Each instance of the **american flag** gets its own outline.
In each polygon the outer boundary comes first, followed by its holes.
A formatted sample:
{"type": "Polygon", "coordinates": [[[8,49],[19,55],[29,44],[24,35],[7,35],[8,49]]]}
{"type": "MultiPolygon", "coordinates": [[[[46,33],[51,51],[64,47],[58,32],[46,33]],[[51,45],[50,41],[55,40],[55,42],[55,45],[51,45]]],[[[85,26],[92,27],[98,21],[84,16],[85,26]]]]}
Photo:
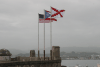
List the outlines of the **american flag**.
{"type": "MultiPolygon", "coordinates": [[[[39,23],[50,23],[50,21],[50,20],[39,19],[39,23]]],[[[52,23],[54,21],[52,20],[51,20],[52,23]]]]}
{"type": "Polygon", "coordinates": [[[50,20],[50,18],[48,18],[44,20],[44,15],[43,14],[39,14],[39,23],[49,23],[55,21],[57,21],[57,19],[53,18],[51,18],[51,21],[50,20]]]}

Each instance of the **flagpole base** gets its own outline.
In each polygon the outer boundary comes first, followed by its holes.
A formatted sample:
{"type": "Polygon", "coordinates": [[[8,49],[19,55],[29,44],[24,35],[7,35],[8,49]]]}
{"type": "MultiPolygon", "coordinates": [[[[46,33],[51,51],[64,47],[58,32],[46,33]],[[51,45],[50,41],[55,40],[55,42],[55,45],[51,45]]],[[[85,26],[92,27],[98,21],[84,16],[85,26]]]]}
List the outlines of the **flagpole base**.
{"type": "Polygon", "coordinates": [[[40,57],[39,53],[39,49],[38,52],[38,59],[40,57]]]}
{"type": "Polygon", "coordinates": [[[50,50],[50,55],[52,61],[52,50],[50,50]]]}
{"type": "Polygon", "coordinates": [[[44,61],[45,59],[45,49],[44,51],[44,61]]]}

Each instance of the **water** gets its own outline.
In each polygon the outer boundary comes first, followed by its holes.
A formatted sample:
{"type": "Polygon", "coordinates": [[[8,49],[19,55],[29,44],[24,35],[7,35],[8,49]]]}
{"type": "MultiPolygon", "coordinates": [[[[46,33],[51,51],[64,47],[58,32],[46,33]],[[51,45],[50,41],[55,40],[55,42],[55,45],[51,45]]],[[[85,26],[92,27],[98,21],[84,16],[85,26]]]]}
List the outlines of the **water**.
{"type": "Polygon", "coordinates": [[[76,67],[74,66],[78,64],[82,66],[79,67],[86,67],[87,64],[88,66],[89,67],[95,67],[93,66],[97,67],[97,63],[100,63],[100,60],[62,60],[61,66],[62,65],[64,65],[68,67],[76,67]]]}

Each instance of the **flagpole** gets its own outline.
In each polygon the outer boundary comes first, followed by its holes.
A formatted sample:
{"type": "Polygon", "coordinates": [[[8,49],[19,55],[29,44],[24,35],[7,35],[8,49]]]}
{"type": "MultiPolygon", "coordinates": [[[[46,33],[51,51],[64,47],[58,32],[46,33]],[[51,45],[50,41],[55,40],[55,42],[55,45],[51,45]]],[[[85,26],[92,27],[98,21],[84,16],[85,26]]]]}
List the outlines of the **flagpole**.
{"type": "Polygon", "coordinates": [[[44,11],[44,61],[45,59],[45,9],[44,11]]]}
{"type": "MultiPolygon", "coordinates": [[[[51,51],[50,49],[51,55],[51,61],[52,59],[52,26],[51,19],[51,15],[50,17],[50,39],[51,51]]],[[[52,16],[51,7],[50,5],[50,7],[50,10],[52,16]]]]}
{"type": "Polygon", "coordinates": [[[38,59],[39,57],[39,12],[38,14],[38,59]]]}

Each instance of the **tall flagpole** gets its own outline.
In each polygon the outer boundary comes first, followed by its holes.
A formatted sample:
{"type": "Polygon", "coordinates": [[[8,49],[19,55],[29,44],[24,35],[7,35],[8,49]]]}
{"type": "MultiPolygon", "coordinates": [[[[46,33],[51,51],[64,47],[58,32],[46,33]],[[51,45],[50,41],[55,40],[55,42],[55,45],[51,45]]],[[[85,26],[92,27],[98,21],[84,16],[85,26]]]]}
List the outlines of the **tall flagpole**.
{"type": "Polygon", "coordinates": [[[45,9],[44,11],[44,61],[45,59],[45,9]]]}
{"type": "Polygon", "coordinates": [[[39,12],[38,14],[38,59],[39,57],[39,12]]]}
{"type": "MultiPolygon", "coordinates": [[[[50,51],[51,55],[51,61],[52,59],[52,27],[51,16],[50,19],[50,41],[51,49],[50,51]]],[[[50,7],[50,10],[52,16],[51,7],[50,5],[50,7]]]]}

